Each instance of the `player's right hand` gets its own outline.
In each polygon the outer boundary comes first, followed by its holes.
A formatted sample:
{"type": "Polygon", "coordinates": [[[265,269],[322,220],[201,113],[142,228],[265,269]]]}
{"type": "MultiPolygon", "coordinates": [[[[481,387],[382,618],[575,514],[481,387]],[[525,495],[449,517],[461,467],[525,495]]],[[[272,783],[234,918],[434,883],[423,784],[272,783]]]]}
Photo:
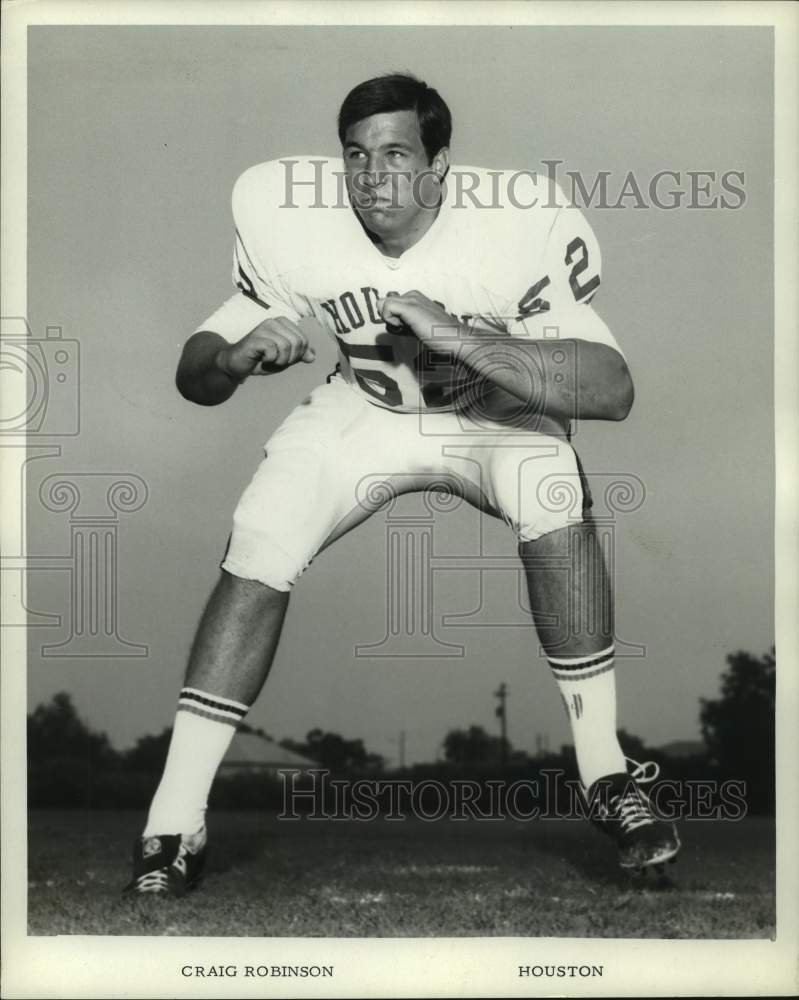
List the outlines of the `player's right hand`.
{"type": "Polygon", "coordinates": [[[220,366],[232,377],[241,381],[251,375],[263,375],[278,372],[298,362],[312,363],[316,356],[314,349],[309,345],[307,336],[294,321],[283,318],[265,320],[238,342],[223,349],[219,357],[220,366]]]}

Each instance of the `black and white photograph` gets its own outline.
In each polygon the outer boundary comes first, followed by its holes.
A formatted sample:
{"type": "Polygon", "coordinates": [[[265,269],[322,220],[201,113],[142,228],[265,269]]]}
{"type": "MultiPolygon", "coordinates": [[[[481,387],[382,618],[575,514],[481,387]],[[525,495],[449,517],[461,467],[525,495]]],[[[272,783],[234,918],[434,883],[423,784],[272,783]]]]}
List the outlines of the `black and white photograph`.
{"type": "Polygon", "coordinates": [[[4,5],[2,411],[3,513],[3,995],[8,997],[793,995],[797,990],[797,754],[796,9],[784,4],[350,4],[56,3],[4,5]]]}

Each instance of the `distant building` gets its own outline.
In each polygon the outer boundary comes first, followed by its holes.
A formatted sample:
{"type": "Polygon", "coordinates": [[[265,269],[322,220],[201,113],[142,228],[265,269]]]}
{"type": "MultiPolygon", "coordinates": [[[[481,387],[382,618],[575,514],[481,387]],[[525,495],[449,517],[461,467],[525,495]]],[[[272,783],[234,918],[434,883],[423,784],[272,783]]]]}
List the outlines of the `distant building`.
{"type": "Polygon", "coordinates": [[[280,769],[294,769],[303,771],[319,767],[318,763],[282,746],[267,736],[252,732],[237,732],[233,738],[230,747],[223,760],[219,772],[220,776],[262,772],[274,774],[280,769]]]}

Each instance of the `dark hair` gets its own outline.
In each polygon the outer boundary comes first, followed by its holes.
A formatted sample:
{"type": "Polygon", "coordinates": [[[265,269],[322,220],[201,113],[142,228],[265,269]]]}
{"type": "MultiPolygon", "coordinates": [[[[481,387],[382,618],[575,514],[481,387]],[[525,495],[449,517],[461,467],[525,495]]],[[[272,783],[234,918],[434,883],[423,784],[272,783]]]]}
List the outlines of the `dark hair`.
{"type": "Polygon", "coordinates": [[[449,108],[436,90],[409,74],[393,73],[370,79],[356,86],[347,96],[341,106],[338,118],[338,135],[343,146],[347,130],[354,124],[370,116],[381,113],[410,110],[416,113],[421,139],[430,163],[441,148],[449,146],[452,129],[452,120],[449,108]]]}

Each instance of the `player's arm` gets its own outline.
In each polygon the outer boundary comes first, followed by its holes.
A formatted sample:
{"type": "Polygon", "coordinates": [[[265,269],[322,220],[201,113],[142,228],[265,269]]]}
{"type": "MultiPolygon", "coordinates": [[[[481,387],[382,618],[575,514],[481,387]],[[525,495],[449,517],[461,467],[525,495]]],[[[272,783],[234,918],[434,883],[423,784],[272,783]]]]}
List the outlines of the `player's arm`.
{"type": "Polygon", "coordinates": [[[265,197],[268,204],[275,200],[269,194],[271,173],[257,166],[241,176],[233,188],[232,207],[236,231],[233,259],[233,281],[239,290],[204,322],[185,345],[177,368],[176,385],[184,397],[201,405],[216,405],[229,399],[239,385],[250,376],[277,373],[298,362],[313,362],[315,354],[298,323],[300,319],[280,279],[274,258],[275,248],[263,235],[273,231],[274,223],[268,211],[265,217],[259,197],[265,197]]]}
{"type": "Polygon", "coordinates": [[[410,327],[421,341],[437,352],[450,354],[453,363],[463,363],[476,374],[526,403],[528,412],[551,417],[562,423],[574,418],[620,420],[627,416],[634,398],[633,383],[625,359],[617,349],[609,344],[569,336],[568,327],[561,327],[557,339],[525,339],[460,324],[439,306],[417,291],[380,300],[378,305],[387,323],[403,323],[410,327]]]}
{"type": "Polygon", "coordinates": [[[535,281],[512,307],[504,321],[506,334],[466,327],[417,291],[386,299],[380,303],[385,320],[407,323],[420,339],[438,352],[450,351],[454,361],[461,362],[478,375],[526,403],[530,412],[554,418],[563,424],[571,418],[621,420],[627,416],[635,395],[628,365],[611,332],[590,304],[600,283],[601,254],[593,233],[582,215],[575,209],[561,209],[552,228],[535,281]]]}
{"type": "Polygon", "coordinates": [[[510,337],[507,343],[498,340],[482,349],[479,345],[464,346],[464,355],[473,368],[546,415],[562,419],[571,418],[621,420],[629,413],[635,396],[632,378],[625,358],[610,330],[592,306],[601,281],[601,252],[596,236],[582,213],[574,207],[564,207],[557,211],[534,282],[514,304],[505,324],[510,337]]]}
{"type": "Polygon", "coordinates": [[[514,338],[479,338],[472,332],[461,329],[455,356],[481,376],[528,404],[529,411],[561,420],[584,419],[622,420],[629,414],[634,398],[633,382],[625,359],[615,348],[605,343],[570,337],[566,328],[556,340],[525,340],[514,338]]]}
{"type": "Polygon", "coordinates": [[[314,349],[309,346],[307,337],[295,322],[284,318],[266,319],[235,343],[231,343],[218,333],[208,330],[199,330],[185,344],[177,369],[176,384],[184,398],[201,405],[217,405],[229,399],[239,385],[251,375],[262,375],[276,373],[298,362],[311,363],[315,357],[314,349]]]}

